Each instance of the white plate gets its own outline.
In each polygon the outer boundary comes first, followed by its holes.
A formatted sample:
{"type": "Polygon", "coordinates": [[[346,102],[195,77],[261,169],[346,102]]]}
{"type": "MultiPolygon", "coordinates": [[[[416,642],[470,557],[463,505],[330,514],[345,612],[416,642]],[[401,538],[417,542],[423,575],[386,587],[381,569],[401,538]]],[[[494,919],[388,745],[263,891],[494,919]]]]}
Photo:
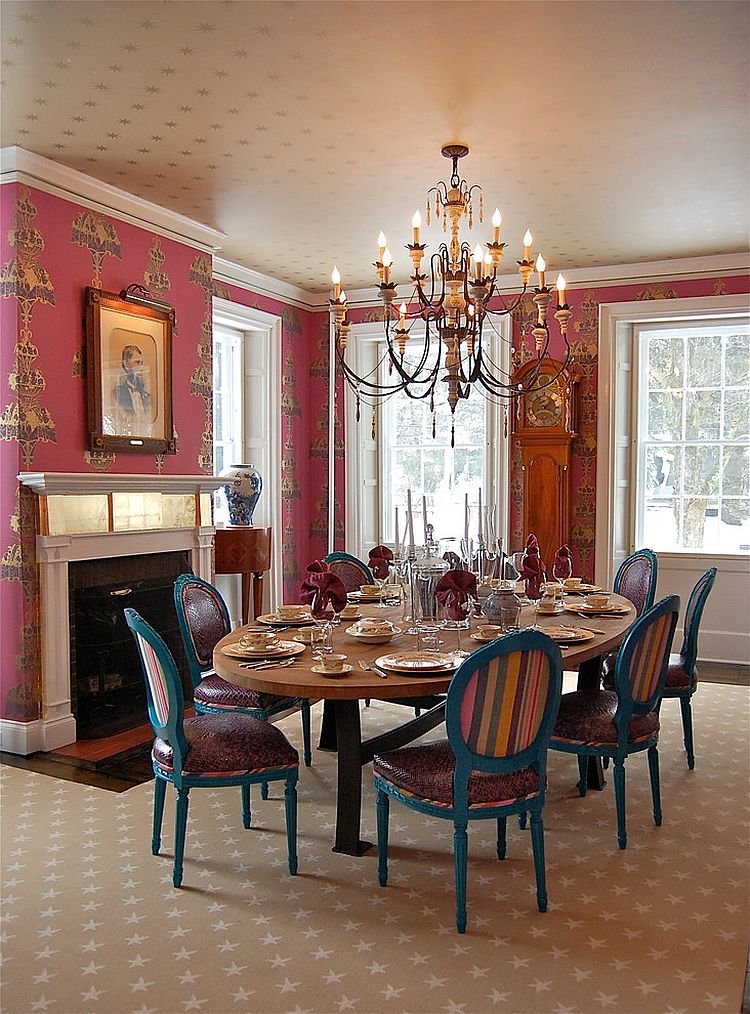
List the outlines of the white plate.
{"type": "Polygon", "coordinates": [[[261,659],[265,658],[272,659],[294,656],[299,654],[305,650],[305,645],[296,641],[281,641],[278,646],[271,650],[265,649],[261,651],[244,649],[237,643],[227,645],[222,647],[222,653],[234,658],[251,659],[261,659]]]}
{"type": "Polygon", "coordinates": [[[345,663],[340,670],[334,672],[323,669],[320,665],[315,665],[311,667],[311,671],[326,677],[335,678],[345,675],[352,671],[353,667],[351,664],[345,663]]]}
{"type": "Polygon", "coordinates": [[[483,635],[478,632],[474,632],[470,634],[470,638],[481,643],[490,643],[499,638],[504,636],[504,632],[498,630],[498,634],[488,635],[483,635]]]}
{"type": "Polygon", "coordinates": [[[452,654],[410,651],[408,652],[399,652],[381,656],[377,658],[375,664],[379,667],[406,674],[416,674],[449,672],[457,668],[461,660],[452,654]]]}
{"type": "Polygon", "coordinates": [[[345,632],[355,638],[366,643],[377,644],[384,644],[388,642],[397,634],[401,633],[401,628],[395,627],[388,632],[367,633],[361,630],[357,630],[353,627],[348,627],[345,632]]]}
{"type": "Polygon", "coordinates": [[[576,643],[588,641],[594,638],[595,634],[591,631],[583,628],[576,627],[551,626],[547,627],[541,626],[540,630],[545,634],[558,643],[576,643]]]}
{"type": "Polygon", "coordinates": [[[293,627],[310,625],[314,623],[313,616],[309,613],[302,617],[293,619],[282,618],[276,614],[264,614],[256,618],[257,622],[272,626],[284,626],[293,627]]]}

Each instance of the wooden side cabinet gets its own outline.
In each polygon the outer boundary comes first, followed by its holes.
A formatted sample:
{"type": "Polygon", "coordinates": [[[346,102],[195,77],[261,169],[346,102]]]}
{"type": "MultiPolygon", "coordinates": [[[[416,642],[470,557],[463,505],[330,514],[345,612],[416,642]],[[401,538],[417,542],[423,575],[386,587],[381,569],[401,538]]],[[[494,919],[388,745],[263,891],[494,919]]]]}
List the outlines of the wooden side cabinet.
{"type": "Polygon", "coordinates": [[[262,613],[263,581],[264,572],[270,571],[272,528],[246,526],[216,527],[214,539],[215,553],[215,574],[240,574],[242,578],[242,618],[244,625],[262,613]],[[249,613],[252,598],[252,617],[249,613]]]}
{"type": "Polygon", "coordinates": [[[550,569],[556,550],[570,539],[571,526],[571,453],[577,425],[577,379],[567,369],[555,376],[562,364],[547,357],[540,362],[533,360],[521,366],[512,379],[525,390],[517,401],[513,430],[519,441],[524,474],[522,523],[524,535],[533,532],[537,535],[543,560],[550,569]]]}

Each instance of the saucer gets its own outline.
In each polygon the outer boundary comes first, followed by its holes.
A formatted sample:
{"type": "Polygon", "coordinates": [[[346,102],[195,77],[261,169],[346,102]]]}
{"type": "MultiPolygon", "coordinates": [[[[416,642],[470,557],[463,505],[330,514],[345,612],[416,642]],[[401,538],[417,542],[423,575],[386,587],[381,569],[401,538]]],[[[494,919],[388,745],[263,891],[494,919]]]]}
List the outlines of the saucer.
{"type": "Polygon", "coordinates": [[[340,670],[334,671],[325,670],[319,665],[315,665],[311,667],[311,671],[320,675],[331,678],[337,678],[347,674],[352,671],[353,665],[345,663],[340,670]]]}
{"type": "Polygon", "coordinates": [[[308,613],[302,616],[294,618],[283,618],[275,614],[264,614],[257,617],[257,622],[271,626],[286,626],[291,627],[312,625],[314,621],[311,614],[308,613]]]}
{"type": "Polygon", "coordinates": [[[395,635],[401,633],[401,628],[395,627],[389,630],[367,632],[367,629],[357,629],[353,626],[347,628],[345,632],[351,636],[366,643],[377,644],[384,644],[391,640],[395,635]]]}
{"type": "Polygon", "coordinates": [[[226,645],[221,648],[222,653],[233,658],[250,659],[278,659],[298,655],[305,650],[305,645],[297,641],[281,641],[270,651],[267,647],[261,651],[257,650],[249,650],[240,646],[238,642],[226,645]]]}

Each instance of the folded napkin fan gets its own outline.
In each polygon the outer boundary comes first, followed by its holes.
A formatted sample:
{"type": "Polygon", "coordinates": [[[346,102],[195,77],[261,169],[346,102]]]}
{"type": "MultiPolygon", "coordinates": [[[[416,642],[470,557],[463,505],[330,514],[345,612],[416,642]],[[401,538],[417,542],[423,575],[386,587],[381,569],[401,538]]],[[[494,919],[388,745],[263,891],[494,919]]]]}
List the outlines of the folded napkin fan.
{"type": "Polygon", "coordinates": [[[477,585],[476,576],[471,572],[463,570],[450,570],[439,579],[435,587],[435,597],[437,602],[446,608],[448,618],[454,620],[463,618],[464,613],[460,606],[465,603],[468,597],[476,598],[477,592],[477,585]]]}
{"type": "Polygon", "coordinates": [[[318,560],[316,559],[306,567],[308,574],[317,573],[326,573],[330,571],[329,565],[324,561],[318,560]]]}
{"type": "Polygon", "coordinates": [[[572,566],[572,554],[570,548],[565,544],[558,549],[555,554],[553,567],[559,563],[561,563],[566,560],[570,560],[572,566]]]}
{"type": "Polygon", "coordinates": [[[538,541],[537,536],[533,533],[529,533],[528,537],[527,535],[526,546],[527,550],[533,547],[538,547],[538,541]]]}
{"type": "Polygon", "coordinates": [[[451,569],[452,570],[460,569],[461,561],[459,555],[452,551],[448,551],[443,554],[443,559],[448,562],[451,569]]]}
{"type": "Polygon", "coordinates": [[[313,615],[318,617],[323,616],[329,606],[338,614],[347,605],[347,593],[344,585],[340,578],[331,572],[318,572],[308,571],[307,578],[301,583],[300,596],[301,602],[311,605],[313,615]]]}
{"type": "Polygon", "coordinates": [[[383,579],[387,578],[394,559],[394,555],[390,548],[383,545],[379,545],[370,550],[368,562],[373,574],[376,579],[383,579]]]}
{"type": "Polygon", "coordinates": [[[526,592],[529,597],[536,597],[545,579],[545,569],[544,564],[540,557],[538,546],[529,546],[523,560],[521,577],[526,587],[526,592]]]}

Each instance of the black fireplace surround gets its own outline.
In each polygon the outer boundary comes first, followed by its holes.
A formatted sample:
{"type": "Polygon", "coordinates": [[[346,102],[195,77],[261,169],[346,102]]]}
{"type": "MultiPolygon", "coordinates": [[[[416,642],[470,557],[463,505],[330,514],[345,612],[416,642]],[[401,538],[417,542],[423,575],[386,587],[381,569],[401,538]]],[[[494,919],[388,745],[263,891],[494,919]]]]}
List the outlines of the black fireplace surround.
{"type": "Polygon", "coordinates": [[[72,562],[69,569],[70,610],[71,707],[77,723],[77,735],[80,740],[106,737],[148,722],[145,686],[136,646],[122,611],[127,607],[135,609],[165,640],[177,663],[187,701],[192,699],[192,685],[181,639],[173,598],[174,579],[181,573],[192,571],[189,551],[181,551],[72,562]]]}

